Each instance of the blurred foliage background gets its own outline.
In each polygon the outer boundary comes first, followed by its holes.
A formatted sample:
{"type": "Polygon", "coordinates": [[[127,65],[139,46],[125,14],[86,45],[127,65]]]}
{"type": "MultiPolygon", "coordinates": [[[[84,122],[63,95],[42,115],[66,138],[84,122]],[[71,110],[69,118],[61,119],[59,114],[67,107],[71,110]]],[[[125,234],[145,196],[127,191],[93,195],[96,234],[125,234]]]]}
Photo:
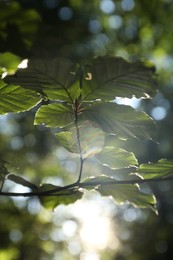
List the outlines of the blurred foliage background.
{"type": "MultiPolygon", "coordinates": [[[[151,141],[139,142],[133,142],[129,140],[130,149],[135,152],[140,162],[154,162],[161,158],[173,159],[173,82],[173,31],[172,22],[173,4],[172,0],[153,0],[149,1],[125,0],[30,0],[11,1],[7,0],[0,0],[0,73],[13,73],[22,59],[34,57],[54,57],[58,55],[62,55],[81,63],[96,55],[117,55],[133,61],[137,59],[148,59],[155,63],[157,70],[159,91],[152,100],[126,101],[139,109],[144,110],[156,120],[158,127],[157,133],[159,144],[151,141]]],[[[102,198],[95,192],[86,194],[84,198],[73,205],[65,206],[61,205],[54,212],[43,209],[37,198],[27,199],[0,197],[0,259],[13,260],[48,260],[70,259],[91,260],[138,260],[171,259],[173,255],[173,189],[171,181],[151,185],[143,188],[154,189],[158,202],[158,216],[148,210],[136,209],[129,205],[117,206],[109,199],[102,198]]],[[[51,131],[42,127],[32,126],[34,111],[12,115],[0,116],[0,158],[10,162],[9,167],[11,171],[17,172],[38,184],[43,178],[45,182],[61,185],[73,181],[76,177],[75,173],[77,166],[76,162],[69,159],[69,155],[60,148],[51,131]],[[66,172],[61,168],[65,166],[66,172]]],[[[6,185],[9,190],[18,190],[9,181],[6,185]]],[[[90,172],[90,166],[95,167],[92,161],[85,172],[90,172]]]]}

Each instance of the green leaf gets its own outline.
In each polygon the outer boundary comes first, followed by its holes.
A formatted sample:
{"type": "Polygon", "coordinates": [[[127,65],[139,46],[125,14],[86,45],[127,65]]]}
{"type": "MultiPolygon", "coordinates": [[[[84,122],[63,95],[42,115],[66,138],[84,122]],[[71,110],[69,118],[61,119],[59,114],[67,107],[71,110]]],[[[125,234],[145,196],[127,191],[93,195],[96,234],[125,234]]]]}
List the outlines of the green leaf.
{"type": "Polygon", "coordinates": [[[74,133],[67,131],[63,132],[57,133],[55,135],[57,138],[60,144],[61,145],[70,152],[75,153],[79,153],[79,148],[77,143],[77,139],[75,135],[74,137],[74,133]]]}
{"type": "Polygon", "coordinates": [[[115,103],[109,102],[101,103],[103,102],[93,102],[93,104],[86,105],[81,116],[82,117],[87,120],[93,121],[97,123],[101,127],[103,131],[114,134],[121,138],[126,139],[131,137],[135,137],[141,139],[145,139],[151,138],[155,136],[156,128],[154,121],[144,112],[139,112],[132,108],[133,107],[123,105],[119,105],[115,103]]]}
{"type": "Polygon", "coordinates": [[[111,168],[112,169],[116,169],[125,168],[133,165],[137,165],[138,163],[138,162],[134,154],[126,151],[125,150],[120,148],[116,148],[112,146],[106,147],[104,147],[101,152],[95,155],[95,156],[102,164],[107,166],[111,168]]]}
{"type": "MultiPolygon", "coordinates": [[[[78,123],[79,136],[80,142],[80,146],[82,154],[85,154],[86,157],[94,155],[96,153],[100,152],[104,145],[104,134],[102,130],[96,127],[93,123],[88,121],[86,121],[78,123]]],[[[56,134],[57,138],[61,145],[69,151],[73,153],[80,153],[80,150],[78,144],[78,138],[77,131],[76,127],[71,127],[68,132],[63,132],[56,134]]]]}
{"type": "Polygon", "coordinates": [[[56,99],[63,100],[71,102],[74,96],[76,95],[75,92],[78,92],[75,85],[75,90],[73,90],[72,86],[76,81],[78,77],[78,69],[76,65],[69,60],[61,57],[53,59],[33,59],[28,62],[28,67],[18,70],[15,75],[6,77],[5,80],[8,83],[19,85],[25,88],[34,90],[42,94],[43,93],[47,95],[51,99],[56,99]]]}
{"type": "Polygon", "coordinates": [[[44,184],[42,184],[38,187],[37,188],[37,192],[42,192],[52,190],[59,188],[61,188],[61,186],[56,186],[52,184],[42,183],[44,184]]]}
{"type": "Polygon", "coordinates": [[[40,100],[41,98],[33,91],[25,89],[19,86],[10,85],[6,85],[1,79],[0,81],[0,114],[4,114],[10,112],[17,112],[26,111],[30,109],[36,105],[40,100]]]}
{"type": "Polygon", "coordinates": [[[102,173],[103,171],[106,176],[112,177],[118,180],[119,181],[125,181],[134,179],[137,180],[142,178],[138,176],[137,171],[138,167],[136,166],[132,166],[124,168],[116,169],[116,170],[109,168],[111,167],[103,166],[102,169],[102,173]]]}
{"type": "Polygon", "coordinates": [[[29,188],[33,190],[37,189],[38,187],[34,184],[32,183],[20,176],[18,176],[14,174],[10,174],[7,176],[7,180],[8,179],[16,183],[29,188]]]}
{"type": "Polygon", "coordinates": [[[173,161],[169,161],[165,159],[162,159],[155,163],[141,164],[138,170],[139,175],[143,178],[146,179],[162,178],[170,176],[173,176],[173,161]]]}
{"type": "Polygon", "coordinates": [[[17,67],[19,64],[21,60],[21,58],[20,57],[13,54],[9,52],[5,52],[0,54],[0,67],[5,68],[5,71],[8,71],[10,73],[14,73],[16,71],[17,67]]]}
{"type": "Polygon", "coordinates": [[[38,110],[35,116],[35,119],[34,124],[41,124],[45,125],[49,127],[64,127],[71,123],[73,123],[74,119],[73,112],[71,106],[70,106],[63,104],[53,103],[55,104],[44,105],[38,110]]]}
{"type": "Polygon", "coordinates": [[[115,99],[115,97],[130,97],[135,96],[139,98],[146,97],[156,91],[157,85],[154,76],[154,66],[149,66],[145,63],[140,62],[130,63],[119,57],[112,57],[106,56],[104,57],[100,57],[93,59],[90,63],[85,66],[85,78],[83,82],[82,92],[82,96],[85,100],[102,99],[106,101],[115,99]]]}
{"type": "MultiPolygon", "coordinates": [[[[71,189],[67,190],[69,189],[54,193],[54,195],[52,196],[48,196],[40,197],[40,200],[43,206],[48,209],[53,209],[57,206],[61,204],[67,205],[73,203],[82,197],[83,193],[82,192],[75,189],[73,190],[71,189]]],[[[39,191],[47,191],[52,190],[59,187],[56,186],[51,184],[42,184],[38,190],[39,191]]]]}
{"type": "MultiPolygon", "coordinates": [[[[81,92],[81,90],[79,86],[79,82],[76,80],[77,81],[73,83],[73,85],[68,88],[68,92],[72,100],[72,101],[76,101],[80,96],[81,92]]],[[[64,100],[66,100],[65,98],[64,100]]],[[[53,100],[53,97],[52,98],[53,100]]]]}
{"type": "Polygon", "coordinates": [[[116,179],[102,175],[100,176],[87,178],[83,183],[83,187],[87,189],[95,188],[98,192],[99,191],[102,196],[111,196],[117,204],[120,204],[129,203],[135,206],[135,207],[144,208],[151,208],[155,211],[154,207],[156,203],[156,199],[154,195],[152,194],[146,194],[141,192],[138,186],[139,185],[123,184],[118,184],[118,182],[116,179]]]}
{"type": "Polygon", "coordinates": [[[148,194],[142,193],[139,189],[137,185],[123,184],[119,185],[115,185],[103,186],[103,185],[98,187],[98,190],[102,196],[112,196],[116,203],[120,204],[129,203],[137,207],[142,208],[147,208],[149,207],[153,209],[156,203],[156,199],[154,195],[152,194],[148,194]]]}

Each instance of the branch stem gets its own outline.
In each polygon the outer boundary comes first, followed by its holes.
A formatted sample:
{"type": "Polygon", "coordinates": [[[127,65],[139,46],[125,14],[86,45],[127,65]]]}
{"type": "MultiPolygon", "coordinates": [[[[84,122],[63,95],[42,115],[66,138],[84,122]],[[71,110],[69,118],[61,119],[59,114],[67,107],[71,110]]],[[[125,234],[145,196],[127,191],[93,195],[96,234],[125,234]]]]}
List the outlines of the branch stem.
{"type": "Polygon", "coordinates": [[[80,188],[94,187],[92,188],[94,188],[98,186],[117,185],[131,184],[132,185],[136,184],[153,183],[165,181],[173,181],[173,176],[171,176],[169,177],[160,178],[148,179],[126,180],[116,181],[118,180],[113,180],[105,182],[94,181],[92,182],[85,182],[81,183],[77,181],[77,182],[61,187],[58,187],[51,190],[43,191],[36,191],[23,193],[7,192],[0,192],[0,196],[2,196],[25,197],[40,196],[38,197],[45,196],[63,196],[73,194],[80,188]],[[60,193],[63,191],[67,191],[67,193],[60,193]]]}

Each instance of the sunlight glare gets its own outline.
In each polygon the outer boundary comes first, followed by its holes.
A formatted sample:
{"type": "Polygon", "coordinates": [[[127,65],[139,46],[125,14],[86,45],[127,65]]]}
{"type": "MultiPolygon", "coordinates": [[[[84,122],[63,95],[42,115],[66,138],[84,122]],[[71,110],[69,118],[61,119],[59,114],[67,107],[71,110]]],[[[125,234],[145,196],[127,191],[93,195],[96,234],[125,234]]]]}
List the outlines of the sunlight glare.
{"type": "Polygon", "coordinates": [[[111,221],[109,209],[107,207],[105,201],[105,208],[104,212],[103,209],[104,205],[100,204],[99,199],[98,201],[88,200],[83,200],[83,202],[79,202],[74,205],[74,213],[81,223],[79,233],[82,243],[87,251],[92,252],[96,252],[100,250],[103,250],[108,247],[108,248],[115,249],[119,246],[118,240],[116,237],[112,222],[111,221]]]}
{"type": "Polygon", "coordinates": [[[118,97],[115,99],[115,103],[123,105],[128,105],[136,109],[137,108],[139,107],[141,100],[142,99],[137,99],[136,97],[128,98],[124,98],[118,97]]]}
{"type": "Polygon", "coordinates": [[[107,14],[109,14],[113,13],[116,8],[116,7],[115,3],[111,0],[102,0],[100,4],[100,8],[102,11],[103,12],[107,14]]]}
{"type": "Polygon", "coordinates": [[[71,220],[68,220],[64,222],[62,227],[64,234],[68,237],[73,237],[76,233],[77,229],[77,225],[75,221],[71,220]]]}
{"type": "Polygon", "coordinates": [[[109,239],[109,233],[110,225],[109,221],[105,217],[101,217],[98,219],[97,219],[94,217],[82,225],[82,227],[80,231],[80,235],[84,243],[88,245],[86,246],[92,249],[93,248],[100,249],[104,249],[108,243],[109,239]]]}
{"type": "Polygon", "coordinates": [[[28,59],[26,59],[22,60],[22,61],[18,66],[19,69],[23,69],[28,67],[28,59]]]}
{"type": "Polygon", "coordinates": [[[85,252],[81,254],[80,259],[81,260],[100,260],[100,258],[98,254],[93,252],[85,252]]]}

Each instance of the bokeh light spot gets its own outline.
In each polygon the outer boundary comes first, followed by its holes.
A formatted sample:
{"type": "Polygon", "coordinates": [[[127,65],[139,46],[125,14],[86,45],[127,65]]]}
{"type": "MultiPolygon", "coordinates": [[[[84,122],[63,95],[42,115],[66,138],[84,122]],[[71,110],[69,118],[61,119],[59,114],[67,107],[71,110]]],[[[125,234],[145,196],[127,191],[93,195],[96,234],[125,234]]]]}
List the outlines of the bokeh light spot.
{"type": "Polygon", "coordinates": [[[88,27],[90,32],[95,33],[96,33],[100,32],[101,28],[101,26],[100,22],[96,19],[91,19],[89,22],[88,27]]]}
{"type": "Polygon", "coordinates": [[[43,3],[45,7],[49,9],[53,9],[56,8],[59,2],[59,0],[44,0],[44,3],[43,3]]]}
{"type": "Polygon", "coordinates": [[[113,15],[109,17],[108,22],[109,26],[113,29],[119,29],[122,25],[122,18],[120,16],[116,15],[113,15]]]}
{"type": "Polygon", "coordinates": [[[129,208],[131,209],[126,209],[123,214],[123,216],[124,220],[128,222],[132,222],[136,220],[137,218],[137,214],[135,210],[136,209],[129,208]]]}
{"type": "Polygon", "coordinates": [[[153,108],[151,112],[151,116],[156,120],[158,121],[162,120],[166,117],[167,113],[166,109],[163,107],[159,106],[154,108],[153,108]]]}
{"type": "Polygon", "coordinates": [[[71,220],[68,220],[63,223],[63,228],[62,226],[63,231],[66,236],[70,237],[74,236],[77,230],[77,225],[75,221],[71,220]]]}
{"type": "Polygon", "coordinates": [[[59,18],[64,21],[67,21],[71,19],[73,15],[73,12],[71,8],[67,7],[63,7],[59,10],[58,14],[59,18]]]}
{"type": "Polygon", "coordinates": [[[125,11],[130,11],[134,8],[135,4],[133,0],[122,0],[121,5],[122,9],[125,11]]]}
{"type": "Polygon", "coordinates": [[[35,215],[39,213],[41,209],[41,206],[39,200],[36,198],[30,198],[30,200],[28,202],[28,208],[27,206],[28,211],[31,215],[35,215]]]}
{"type": "Polygon", "coordinates": [[[105,13],[109,14],[113,13],[116,8],[116,7],[115,3],[110,0],[102,0],[100,4],[100,9],[105,13]]]}
{"type": "Polygon", "coordinates": [[[15,243],[19,242],[22,238],[23,236],[22,232],[20,230],[16,229],[12,229],[10,232],[9,236],[11,241],[13,241],[15,243]]]}
{"type": "Polygon", "coordinates": [[[20,150],[23,146],[23,141],[21,137],[17,136],[12,138],[10,143],[11,149],[16,150],[20,150]]]}

